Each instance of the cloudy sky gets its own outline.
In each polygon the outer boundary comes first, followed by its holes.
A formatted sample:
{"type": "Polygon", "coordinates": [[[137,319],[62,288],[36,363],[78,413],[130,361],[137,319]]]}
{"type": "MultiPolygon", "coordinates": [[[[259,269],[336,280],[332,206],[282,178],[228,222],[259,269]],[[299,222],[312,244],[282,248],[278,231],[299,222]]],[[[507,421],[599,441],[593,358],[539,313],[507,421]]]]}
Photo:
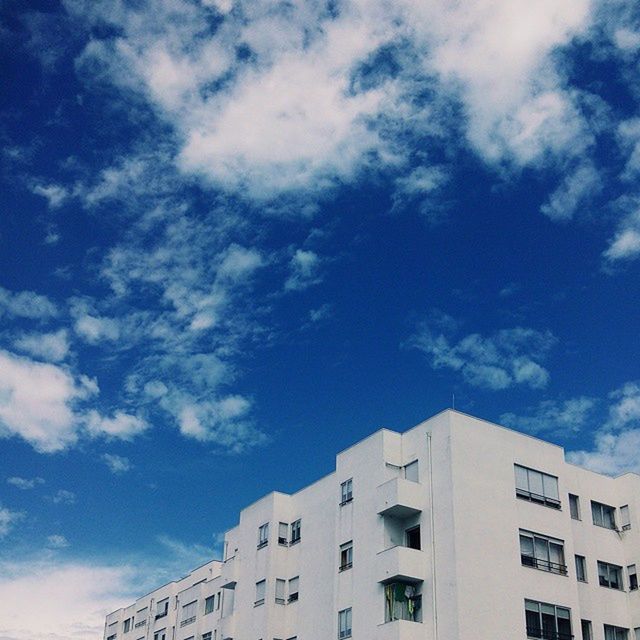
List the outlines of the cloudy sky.
{"type": "Polygon", "coordinates": [[[0,640],[88,640],[100,637],[104,613],[218,553],[221,533],[235,524],[240,508],[272,489],[293,491],[332,469],[335,452],[382,426],[403,431],[455,402],[455,408],[564,445],[571,460],[610,475],[640,468],[640,73],[640,8],[635,0],[283,0],[4,0],[0,5],[0,103],[0,640]]]}

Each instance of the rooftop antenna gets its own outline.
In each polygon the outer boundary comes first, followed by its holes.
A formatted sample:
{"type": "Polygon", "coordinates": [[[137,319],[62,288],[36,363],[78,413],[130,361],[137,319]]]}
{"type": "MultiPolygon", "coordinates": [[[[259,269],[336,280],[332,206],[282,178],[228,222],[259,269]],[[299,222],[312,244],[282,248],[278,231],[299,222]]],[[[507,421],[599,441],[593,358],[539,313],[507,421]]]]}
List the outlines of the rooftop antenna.
{"type": "Polygon", "coordinates": [[[455,410],[455,393],[452,393],[452,410],[455,410]]]}

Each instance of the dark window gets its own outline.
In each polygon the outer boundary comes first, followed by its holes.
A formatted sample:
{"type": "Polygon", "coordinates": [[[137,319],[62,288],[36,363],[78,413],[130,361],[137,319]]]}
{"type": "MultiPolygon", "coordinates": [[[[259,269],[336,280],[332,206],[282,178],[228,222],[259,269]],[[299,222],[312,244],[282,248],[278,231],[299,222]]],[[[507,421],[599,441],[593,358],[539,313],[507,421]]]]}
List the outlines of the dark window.
{"type": "Polygon", "coordinates": [[[353,564],[353,545],[352,540],[340,546],[340,561],[339,570],[342,571],[352,568],[353,564]]]}
{"type": "Polygon", "coordinates": [[[583,582],[587,582],[586,563],[585,557],[580,555],[575,555],[576,577],[577,580],[583,582]]]}
{"type": "Polygon", "coordinates": [[[541,638],[547,640],[572,640],[570,613],[569,609],[555,605],[527,600],[525,600],[525,613],[527,632],[527,637],[532,638],[541,638]]]}
{"type": "Polygon", "coordinates": [[[421,540],[420,525],[406,530],[406,546],[410,548],[420,550],[421,548],[421,540]]]}
{"type": "Polygon", "coordinates": [[[633,591],[638,589],[638,580],[637,576],[636,565],[634,564],[627,567],[629,579],[629,589],[633,591]]]}
{"type": "Polygon", "coordinates": [[[628,640],[628,629],[604,624],[604,630],[605,640],[628,640]]]}
{"type": "Polygon", "coordinates": [[[291,537],[290,541],[292,545],[300,541],[301,537],[301,521],[302,520],[298,519],[291,524],[291,537]]]}
{"type": "Polygon", "coordinates": [[[349,479],[341,483],[341,500],[340,504],[345,505],[353,500],[353,480],[349,479]]]}
{"type": "Polygon", "coordinates": [[[602,586],[615,589],[622,590],[624,589],[622,577],[622,567],[604,562],[598,561],[599,584],[602,586]]]}
{"type": "Polygon", "coordinates": [[[611,529],[616,529],[615,512],[615,507],[592,501],[591,503],[593,523],[595,525],[611,529]]]}
{"type": "Polygon", "coordinates": [[[593,640],[592,625],[591,621],[585,620],[581,620],[581,624],[582,640],[593,640]]]}
{"type": "Polygon", "coordinates": [[[521,561],[522,565],[558,574],[567,575],[567,569],[564,557],[564,544],[562,540],[554,539],[538,534],[522,530],[520,532],[520,545],[521,561]]]}
{"type": "Polygon", "coordinates": [[[569,498],[570,514],[572,519],[579,520],[581,519],[580,514],[580,509],[579,498],[577,495],[569,494],[569,498]]]}

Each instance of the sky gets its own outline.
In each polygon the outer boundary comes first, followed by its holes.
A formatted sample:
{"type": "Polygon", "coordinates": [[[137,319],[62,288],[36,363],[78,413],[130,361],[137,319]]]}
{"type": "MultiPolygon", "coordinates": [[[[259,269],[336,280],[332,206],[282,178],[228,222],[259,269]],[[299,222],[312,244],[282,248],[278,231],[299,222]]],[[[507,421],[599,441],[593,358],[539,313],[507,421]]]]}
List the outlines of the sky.
{"type": "Polygon", "coordinates": [[[448,406],[563,445],[570,461],[609,475],[640,470],[640,6],[632,0],[420,0],[1,0],[0,18],[0,640],[93,640],[101,637],[104,614],[219,554],[223,532],[236,524],[240,509],[272,490],[293,492],[332,470],[336,452],[381,427],[404,431],[448,406]]]}

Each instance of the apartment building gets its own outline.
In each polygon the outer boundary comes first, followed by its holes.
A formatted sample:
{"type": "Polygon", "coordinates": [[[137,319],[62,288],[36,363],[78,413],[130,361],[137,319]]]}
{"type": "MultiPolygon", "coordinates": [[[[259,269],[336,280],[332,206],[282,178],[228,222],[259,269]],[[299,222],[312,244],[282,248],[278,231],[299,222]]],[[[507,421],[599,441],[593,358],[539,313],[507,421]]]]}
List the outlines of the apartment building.
{"type": "Polygon", "coordinates": [[[640,566],[640,476],[629,473],[613,479],[567,463],[560,446],[448,409],[402,434],[383,429],[338,454],[335,471],[293,495],[273,492],[241,511],[238,525],[226,534],[223,560],[211,562],[107,616],[104,640],[511,640],[538,638],[553,640],[640,640],[640,597],[636,567],[640,566]]]}

